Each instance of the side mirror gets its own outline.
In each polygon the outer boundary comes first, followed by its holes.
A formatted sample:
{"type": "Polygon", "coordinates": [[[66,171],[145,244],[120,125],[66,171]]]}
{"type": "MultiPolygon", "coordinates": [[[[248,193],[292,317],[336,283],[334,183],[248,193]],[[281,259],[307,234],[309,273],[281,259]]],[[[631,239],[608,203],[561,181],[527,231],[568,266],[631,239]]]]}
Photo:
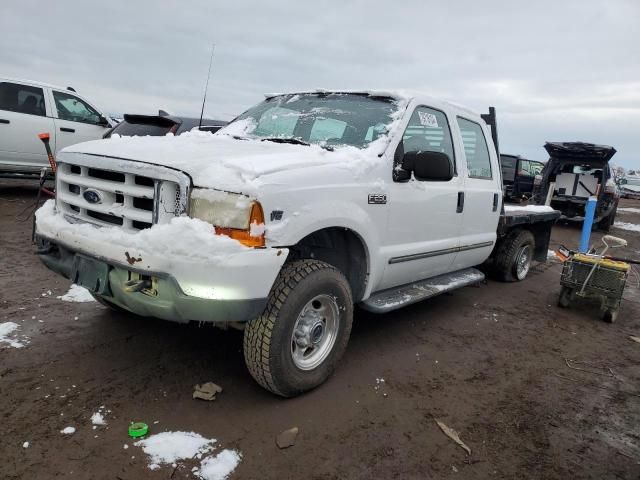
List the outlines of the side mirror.
{"type": "Polygon", "coordinates": [[[404,154],[402,161],[402,169],[408,172],[412,172],[417,180],[422,181],[448,181],[452,179],[454,175],[452,163],[448,155],[440,152],[424,151],[408,152],[404,154]]]}

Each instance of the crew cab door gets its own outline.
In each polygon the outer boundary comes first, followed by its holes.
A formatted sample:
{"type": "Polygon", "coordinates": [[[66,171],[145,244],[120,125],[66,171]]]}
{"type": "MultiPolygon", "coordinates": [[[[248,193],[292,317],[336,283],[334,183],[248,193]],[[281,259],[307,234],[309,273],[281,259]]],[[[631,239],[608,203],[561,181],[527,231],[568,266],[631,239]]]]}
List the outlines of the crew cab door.
{"type": "Polygon", "coordinates": [[[56,138],[55,151],[56,153],[64,147],[86,141],[92,140],[101,139],[104,133],[110,128],[105,118],[92,106],[84,100],[68,91],[62,91],[51,89],[51,99],[55,109],[55,118],[56,138]]]}
{"type": "MultiPolygon", "coordinates": [[[[394,174],[394,180],[389,187],[389,215],[387,230],[383,235],[383,249],[386,265],[382,281],[378,288],[383,289],[434,276],[449,271],[458,247],[462,216],[459,200],[463,187],[462,179],[457,173],[450,181],[417,181],[413,175],[400,179],[394,174]]],[[[417,106],[412,113],[397,150],[394,161],[394,172],[398,173],[405,152],[434,151],[447,154],[457,170],[449,119],[444,112],[427,106],[417,106]]]]}
{"type": "Polygon", "coordinates": [[[48,166],[47,156],[42,142],[38,137],[38,133],[49,132],[53,135],[54,124],[43,88],[35,86],[4,81],[0,81],[0,171],[38,171],[41,167],[48,166]]]}
{"type": "Polygon", "coordinates": [[[497,230],[502,202],[502,183],[497,156],[492,144],[490,149],[488,141],[489,134],[486,126],[477,121],[457,116],[456,125],[459,134],[456,139],[462,143],[462,157],[464,161],[464,206],[460,234],[460,247],[452,266],[453,271],[483,263],[490,255],[497,237],[497,230]]]}

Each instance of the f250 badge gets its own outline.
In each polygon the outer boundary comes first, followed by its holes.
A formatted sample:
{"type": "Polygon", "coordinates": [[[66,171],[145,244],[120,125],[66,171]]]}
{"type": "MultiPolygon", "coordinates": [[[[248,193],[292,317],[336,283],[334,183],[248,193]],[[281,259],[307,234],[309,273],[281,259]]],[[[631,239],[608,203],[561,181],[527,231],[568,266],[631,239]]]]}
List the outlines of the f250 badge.
{"type": "Polygon", "coordinates": [[[368,204],[386,204],[387,202],[387,195],[378,193],[379,194],[369,194],[368,197],[368,204]]]}

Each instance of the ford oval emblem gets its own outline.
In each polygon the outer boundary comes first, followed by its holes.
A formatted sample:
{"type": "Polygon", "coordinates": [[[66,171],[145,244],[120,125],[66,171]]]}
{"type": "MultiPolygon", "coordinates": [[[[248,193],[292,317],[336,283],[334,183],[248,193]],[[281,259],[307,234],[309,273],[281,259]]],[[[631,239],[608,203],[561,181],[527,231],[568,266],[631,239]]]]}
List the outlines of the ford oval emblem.
{"type": "Polygon", "coordinates": [[[102,196],[101,192],[98,191],[93,189],[88,189],[83,193],[83,197],[88,203],[93,204],[97,204],[102,203],[102,196]]]}

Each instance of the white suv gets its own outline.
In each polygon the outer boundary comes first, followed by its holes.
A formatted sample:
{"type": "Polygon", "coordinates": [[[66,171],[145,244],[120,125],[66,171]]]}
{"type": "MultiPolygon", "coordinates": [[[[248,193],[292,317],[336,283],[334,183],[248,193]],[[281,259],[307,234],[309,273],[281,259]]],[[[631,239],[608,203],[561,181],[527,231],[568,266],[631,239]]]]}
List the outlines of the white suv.
{"type": "Polygon", "coordinates": [[[38,173],[42,167],[48,166],[47,155],[38,134],[48,132],[51,138],[51,147],[54,153],[67,146],[89,140],[99,139],[113,125],[110,119],[72,89],[54,86],[33,81],[12,79],[0,77],[0,177],[9,174],[25,174],[38,173]]]}

